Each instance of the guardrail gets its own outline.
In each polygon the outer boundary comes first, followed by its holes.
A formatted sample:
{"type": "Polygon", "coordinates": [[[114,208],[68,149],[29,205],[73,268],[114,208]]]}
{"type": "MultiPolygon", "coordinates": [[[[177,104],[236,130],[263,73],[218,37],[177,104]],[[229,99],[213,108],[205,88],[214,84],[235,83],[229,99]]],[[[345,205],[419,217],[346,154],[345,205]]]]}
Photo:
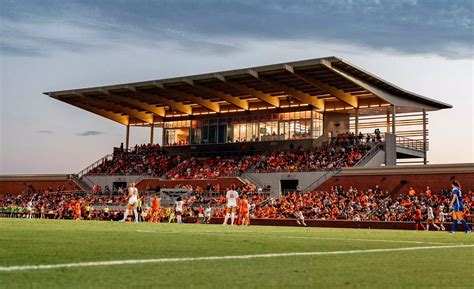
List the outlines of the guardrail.
{"type": "Polygon", "coordinates": [[[95,168],[106,161],[109,161],[113,159],[113,154],[108,154],[85,168],[78,173],[76,174],[78,178],[83,178],[81,177],[91,170],[95,168]]]}
{"type": "Polygon", "coordinates": [[[405,137],[400,136],[396,136],[396,146],[413,150],[415,150],[423,152],[428,150],[428,143],[426,143],[426,148],[423,141],[419,140],[412,139],[405,137]]]}
{"type": "Polygon", "coordinates": [[[363,156],[354,166],[355,167],[361,167],[367,164],[372,158],[374,156],[383,148],[383,143],[377,143],[369,150],[370,151],[363,156]]]}
{"type": "Polygon", "coordinates": [[[338,168],[336,169],[330,170],[328,171],[302,190],[302,192],[306,192],[311,191],[315,188],[320,186],[323,183],[329,179],[333,176],[338,175],[342,170],[342,168],[338,168]]]}

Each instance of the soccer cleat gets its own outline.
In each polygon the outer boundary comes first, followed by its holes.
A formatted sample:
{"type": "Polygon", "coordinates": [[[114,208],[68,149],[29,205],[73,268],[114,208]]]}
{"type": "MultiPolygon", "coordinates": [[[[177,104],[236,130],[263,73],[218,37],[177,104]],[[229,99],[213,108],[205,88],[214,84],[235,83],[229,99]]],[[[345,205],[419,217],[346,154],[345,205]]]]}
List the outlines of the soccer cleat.
{"type": "Polygon", "coordinates": [[[450,234],[455,234],[457,232],[453,231],[449,231],[450,234]]]}
{"type": "Polygon", "coordinates": [[[464,233],[468,234],[471,234],[472,232],[473,231],[469,230],[464,233]]]}

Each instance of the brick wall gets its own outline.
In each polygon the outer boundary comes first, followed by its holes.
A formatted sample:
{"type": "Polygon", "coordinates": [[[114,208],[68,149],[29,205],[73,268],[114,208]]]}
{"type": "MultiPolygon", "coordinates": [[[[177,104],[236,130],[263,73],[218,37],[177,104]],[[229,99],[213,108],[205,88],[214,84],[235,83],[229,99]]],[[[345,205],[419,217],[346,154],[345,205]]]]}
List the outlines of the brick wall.
{"type": "Polygon", "coordinates": [[[465,191],[474,190],[474,173],[443,173],[441,174],[401,174],[379,175],[364,175],[334,176],[320,186],[317,190],[328,190],[332,186],[337,186],[342,185],[346,188],[352,186],[362,190],[366,190],[378,184],[382,189],[390,191],[402,181],[408,182],[401,188],[402,192],[408,191],[409,187],[413,187],[417,192],[429,186],[435,194],[443,189],[451,189],[450,184],[453,178],[460,181],[463,190],[465,191]]]}

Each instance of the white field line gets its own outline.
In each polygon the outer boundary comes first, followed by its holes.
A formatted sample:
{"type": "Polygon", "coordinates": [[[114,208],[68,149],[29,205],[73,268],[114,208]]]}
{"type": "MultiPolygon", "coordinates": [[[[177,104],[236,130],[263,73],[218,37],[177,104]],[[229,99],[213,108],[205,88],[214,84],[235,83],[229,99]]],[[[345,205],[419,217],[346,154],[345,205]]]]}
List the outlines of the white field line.
{"type": "Polygon", "coordinates": [[[150,259],[141,259],[121,260],[107,261],[85,262],[60,264],[40,265],[33,265],[11,266],[0,267],[0,272],[28,271],[33,270],[60,269],[65,268],[91,267],[100,266],[114,266],[139,264],[162,263],[188,262],[195,261],[208,261],[231,260],[241,260],[261,258],[296,257],[294,256],[315,256],[338,255],[355,254],[374,253],[393,252],[412,251],[423,250],[442,249],[465,248],[472,248],[474,245],[447,245],[445,246],[436,246],[393,248],[377,249],[355,250],[339,251],[317,252],[303,252],[281,253],[256,254],[250,255],[211,256],[203,257],[164,258],[150,259]]]}
{"type": "MultiPolygon", "coordinates": [[[[423,244],[446,245],[454,245],[459,243],[438,242],[424,241],[397,240],[383,239],[371,239],[349,238],[326,237],[310,236],[297,236],[277,235],[273,235],[268,237],[278,238],[301,239],[329,240],[348,241],[373,242],[401,243],[416,244],[423,244]]],[[[136,232],[143,233],[173,234],[182,234],[205,235],[212,234],[229,235],[233,235],[234,232],[228,232],[230,233],[222,232],[207,231],[193,232],[173,232],[165,231],[143,230],[136,230],[136,232]]]]}
{"type": "Polygon", "coordinates": [[[368,239],[346,238],[324,237],[299,236],[282,236],[283,238],[298,239],[309,239],[330,240],[344,240],[351,241],[372,242],[379,242],[400,243],[422,244],[448,245],[454,245],[458,244],[462,245],[464,244],[456,243],[441,242],[421,241],[397,240],[377,239],[368,239]]]}

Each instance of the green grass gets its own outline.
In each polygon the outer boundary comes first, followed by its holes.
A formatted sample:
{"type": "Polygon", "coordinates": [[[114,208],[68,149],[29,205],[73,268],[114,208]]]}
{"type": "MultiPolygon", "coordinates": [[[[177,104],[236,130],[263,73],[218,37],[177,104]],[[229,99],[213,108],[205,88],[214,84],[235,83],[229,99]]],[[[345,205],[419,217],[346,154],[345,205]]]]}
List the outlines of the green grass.
{"type": "MultiPolygon", "coordinates": [[[[246,227],[224,227],[216,225],[137,224],[129,223],[41,220],[0,219],[0,267],[23,265],[33,265],[135,259],[170,258],[239,255],[274,253],[359,250],[393,248],[439,246],[445,243],[454,246],[465,244],[474,245],[474,234],[468,235],[461,232],[451,235],[444,232],[425,232],[382,230],[250,226],[246,227]],[[390,242],[394,240],[410,242],[390,242]]],[[[0,272],[0,288],[224,288],[435,288],[473,288],[474,247],[458,248],[311,256],[297,256],[235,260],[212,260],[52,269],[0,272]]]]}

